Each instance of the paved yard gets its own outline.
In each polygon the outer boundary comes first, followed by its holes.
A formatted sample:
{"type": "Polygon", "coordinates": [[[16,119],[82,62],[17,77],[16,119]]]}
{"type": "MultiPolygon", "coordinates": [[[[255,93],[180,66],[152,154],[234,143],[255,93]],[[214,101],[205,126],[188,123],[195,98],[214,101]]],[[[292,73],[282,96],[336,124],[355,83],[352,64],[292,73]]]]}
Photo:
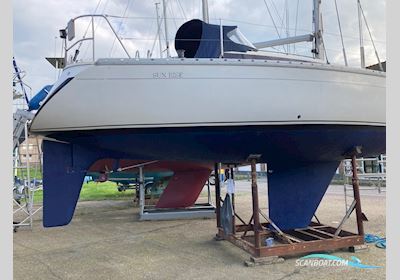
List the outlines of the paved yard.
{"type": "MultiPolygon", "coordinates": [[[[14,279],[120,279],[250,279],[315,279],[385,279],[385,268],[366,270],[348,267],[335,268],[323,267],[295,267],[296,257],[286,259],[284,263],[257,267],[245,267],[242,263],[250,257],[242,250],[225,241],[218,242],[213,240],[216,231],[215,220],[190,220],[143,222],[138,221],[138,209],[133,207],[133,202],[126,201],[103,201],[79,203],[72,223],[65,227],[46,229],[42,227],[40,214],[36,219],[32,230],[20,229],[14,236],[14,279]]],[[[362,197],[363,211],[370,221],[365,224],[366,232],[385,236],[385,194],[366,193],[362,197]]],[[[336,227],[344,213],[344,199],[339,187],[331,187],[317,211],[318,218],[325,223],[336,227]]],[[[346,259],[356,255],[364,264],[385,266],[385,250],[369,245],[369,251],[354,253],[338,251],[333,254],[346,259]]],[[[236,199],[238,213],[248,220],[251,210],[251,197],[245,186],[250,189],[250,183],[243,181],[238,188],[236,199]]],[[[355,222],[352,218],[346,225],[345,229],[355,231],[355,222]]],[[[266,201],[266,195],[260,195],[260,206],[266,201]]],[[[260,183],[260,194],[265,189],[260,183]]]]}

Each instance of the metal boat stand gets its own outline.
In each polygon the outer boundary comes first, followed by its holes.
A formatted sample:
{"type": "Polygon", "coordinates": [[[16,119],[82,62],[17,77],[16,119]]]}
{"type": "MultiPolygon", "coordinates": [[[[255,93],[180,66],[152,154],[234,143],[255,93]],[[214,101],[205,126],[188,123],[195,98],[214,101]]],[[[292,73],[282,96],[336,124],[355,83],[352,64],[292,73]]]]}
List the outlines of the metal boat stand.
{"type": "Polygon", "coordinates": [[[144,166],[139,166],[139,205],[140,209],[139,216],[139,220],[143,221],[158,220],[166,220],[187,219],[204,218],[202,219],[211,218],[215,218],[215,207],[211,201],[210,186],[209,181],[207,185],[208,191],[208,203],[197,203],[190,207],[182,208],[157,208],[152,205],[146,205],[145,195],[144,176],[144,166]]]}
{"type": "MultiPolygon", "coordinates": [[[[358,246],[364,246],[364,234],[363,221],[365,217],[361,210],[361,204],[356,166],[356,157],[357,153],[353,152],[352,156],[353,172],[353,180],[352,180],[354,196],[354,201],[351,208],[349,208],[340,225],[336,228],[317,222],[312,221],[308,227],[289,230],[280,230],[267,215],[261,212],[259,207],[258,196],[257,176],[256,169],[257,157],[254,156],[249,158],[251,164],[252,196],[252,203],[253,211],[252,216],[249,222],[246,222],[233,210],[233,230],[229,233],[224,232],[223,226],[221,224],[221,196],[219,176],[216,176],[215,190],[216,194],[216,216],[218,233],[216,235],[215,240],[226,240],[237,246],[247,252],[251,255],[250,262],[245,262],[246,265],[250,266],[262,264],[269,264],[283,261],[282,257],[290,256],[315,252],[323,252],[346,248],[352,251],[358,246]],[[358,233],[353,233],[342,229],[344,224],[354,210],[356,213],[358,233]],[[270,237],[274,237],[274,245],[267,246],[265,240],[270,237]],[[260,221],[260,216],[265,219],[265,223],[260,221]],[[236,225],[236,221],[242,222],[236,225]]],[[[215,174],[219,174],[218,164],[215,164],[215,174]]],[[[234,204],[231,208],[235,209],[234,204]]]]}

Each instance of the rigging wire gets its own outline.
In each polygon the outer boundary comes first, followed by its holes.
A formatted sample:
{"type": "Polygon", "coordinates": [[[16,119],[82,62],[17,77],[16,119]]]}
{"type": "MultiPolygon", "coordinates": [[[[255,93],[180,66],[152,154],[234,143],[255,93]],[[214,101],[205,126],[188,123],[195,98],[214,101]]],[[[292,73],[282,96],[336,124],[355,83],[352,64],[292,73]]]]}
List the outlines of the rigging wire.
{"type": "Polygon", "coordinates": [[[167,20],[167,16],[169,5],[168,6],[169,0],[164,0],[162,1],[163,5],[162,14],[162,19],[164,23],[164,30],[166,49],[166,53],[167,51],[166,57],[169,58],[171,57],[170,52],[169,37],[168,25],[167,20]]]}
{"type": "MultiPolygon", "coordinates": [[[[128,0],[127,4],[123,13],[123,18],[119,25],[118,30],[117,32],[116,30],[116,34],[118,37],[118,35],[121,30],[122,26],[125,21],[125,18],[124,18],[129,7],[131,3],[131,0],[128,0]]],[[[114,48],[116,39],[117,39],[115,36],[113,42],[109,55],[111,58],[114,48]]]]}
{"type": "Polygon", "coordinates": [[[378,54],[375,45],[370,29],[368,25],[367,20],[364,13],[363,9],[361,5],[361,3],[359,0],[359,6],[363,17],[371,40],[375,53],[376,56],[378,61],[379,66],[381,71],[385,71],[384,70],[382,65],[378,54]]]}
{"type": "MultiPolygon", "coordinates": [[[[243,20],[230,19],[222,18],[211,18],[209,19],[216,20],[222,19],[223,21],[241,23],[255,26],[266,27],[276,30],[275,26],[267,24],[263,24],[245,21],[243,20]]],[[[155,20],[157,18],[155,17],[144,17],[130,16],[124,18],[129,19],[151,19],[155,20]]],[[[333,36],[340,37],[340,35],[336,33],[324,31],[324,34],[332,35],[333,36]]],[[[112,15],[105,15],[109,18],[122,18],[122,16],[112,15]]],[[[350,36],[346,35],[347,36],[343,36],[343,38],[353,39],[357,39],[358,40],[359,38],[354,36],[350,36]]],[[[308,29],[303,29],[297,28],[297,31],[312,32],[308,29]]],[[[386,42],[382,40],[373,40],[380,43],[385,44],[386,42]]],[[[185,18],[181,17],[175,17],[176,20],[185,20],[185,18]]],[[[289,30],[293,31],[296,29],[294,28],[289,28],[289,30]]],[[[283,28],[277,27],[281,30],[283,28]]],[[[168,17],[171,18],[172,20],[172,17],[168,17]]]]}
{"type": "MultiPolygon", "coordinates": [[[[295,25],[294,36],[298,35],[297,34],[298,20],[299,4],[299,0],[297,0],[296,10],[295,25]]],[[[296,51],[296,45],[295,43],[293,47],[294,49],[294,54],[296,51]]]]}
{"type": "Polygon", "coordinates": [[[359,0],[357,0],[358,21],[359,27],[359,36],[360,54],[360,60],[361,68],[365,68],[365,55],[363,34],[361,12],[361,5],[359,0]]]}
{"type": "MultiPolygon", "coordinates": [[[[287,26],[285,26],[285,21],[284,23],[285,17],[285,9],[283,9],[283,12],[282,17],[280,14],[278,10],[274,0],[269,0],[272,5],[273,9],[273,10],[278,18],[278,21],[280,21],[280,25],[279,28],[283,33],[286,28],[287,31],[287,26]]],[[[286,52],[285,46],[284,45],[282,46],[285,52],[286,52]]],[[[288,0],[284,0],[286,1],[288,0]]]]}
{"type": "MultiPolygon", "coordinates": [[[[92,23],[92,21],[90,21],[83,36],[83,38],[86,38],[86,36],[90,27],[92,23]]],[[[92,14],[96,14],[98,7],[99,9],[100,4],[102,1],[103,0],[99,0],[96,7],[94,13],[92,14]]],[[[83,43],[83,41],[81,41],[77,48],[78,52],[83,43]]]]}
{"type": "Polygon", "coordinates": [[[180,0],[177,0],[179,6],[184,18],[185,18],[186,21],[187,19],[187,17],[183,8],[181,4],[180,0]]]}
{"type": "Polygon", "coordinates": [[[273,23],[273,25],[279,38],[281,38],[281,36],[279,32],[276,24],[274,19],[272,15],[269,7],[266,1],[267,0],[263,0],[263,2],[264,2],[267,9],[269,15],[273,23]]]}
{"type": "MultiPolygon", "coordinates": [[[[152,50],[151,52],[149,46],[151,46],[152,45],[151,40],[147,40],[144,46],[144,48],[147,52],[147,58],[151,58],[152,54],[152,50]]],[[[151,21],[151,24],[148,30],[150,30],[151,35],[153,32],[153,26],[155,25],[157,28],[157,21],[151,21]]],[[[156,35],[158,35],[157,32],[156,35]]]]}
{"type": "MultiPolygon", "coordinates": [[[[264,3],[267,9],[269,15],[273,23],[275,30],[276,31],[279,38],[281,38],[281,36],[278,29],[274,19],[272,15],[269,7],[266,1],[267,0],[263,0],[264,3]]],[[[286,53],[286,50],[285,46],[282,46],[285,51],[286,53]]]]}
{"type": "MultiPolygon", "coordinates": [[[[226,22],[232,22],[239,23],[256,26],[270,28],[276,30],[274,25],[257,23],[241,20],[232,19],[220,18],[211,18],[209,19],[215,20],[219,20],[221,19],[226,22]]],[[[124,18],[129,19],[151,19],[156,20],[156,17],[144,17],[130,16],[124,18]]],[[[338,37],[340,37],[340,34],[329,32],[324,31],[324,34],[327,35],[338,37]]],[[[344,35],[343,38],[351,39],[354,40],[358,40],[359,38],[354,36],[344,35]]],[[[105,15],[109,18],[123,18],[122,16],[112,15],[105,15]]],[[[297,28],[297,31],[309,32],[311,33],[312,31],[305,29],[301,28],[297,28]]],[[[382,40],[375,40],[374,39],[375,43],[386,44],[386,42],[382,40]]],[[[185,18],[179,17],[174,18],[177,20],[185,20],[185,18]]],[[[289,30],[293,31],[296,29],[294,28],[289,28],[289,30]]],[[[277,27],[281,30],[282,28],[277,27]]],[[[366,39],[364,40],[368,40],[370,39],[366,39]]],[[[172,17],[168,17],[171,18],[172,20],[172,17]]]]}
{"type": "Polygon", "coordinates": [[[157,32],[153,41],[153,44],[151,50],[151,54],[153,54],[155,46],[157,42],[158,41],[159,41],[160,53],[160,59],[162,56],[162,51],[161,38],[162,34],[160,33],[161,31],[162,19],[158,14],[158,7],[157,5],[160,5],[160,3],[156,3],[156,10],[157,12],[158,17],[156,21],[157,25],[157,32]]]}
{"type": "MultiPolygon", "coordinates": [[[[263,26],[267,27],[274,28],[278,35],[279,36],[280,36],[279,27],[277,27],[276,22],[272,17],[271,9],[266,1],[267,0],[264,0],[264,4],[266,4],[267,9],[272,20],[274,25],[259,24],[250,22],[234,20],[227,20],[225,21],[239,22],[251,25],[259,26],[263,26]]],[[[124,16],[120,16],[106,15],[107,17],[111,17],[125,19],[135,19],[142,18],[149,19],[153,19],[156,17],[142,17],[124,16]]],[[[287,30],[295,30],[296,33],[301,30],[304,30],[298,28],[298,16],[299,10],[298,6],[297,4],[296,12],[296,24],[295,28],[290,28],[290,26],[286,26],[287,30]]],[[[378,62],[379,60],[375,44],[376,42],[384,44],[386,42],[378,40],[373,40],[370,29],[368,27],[368,31],[370,35],[370,39],[374,46],[376,56],[377,54],[378,62]]],[[[342,38],[347,38],[356,39],[356,37],[347,36],[343,36],[342,32],[339,36],[337,33],[335,33],[325,32],[325,35],[330,35],[338,37],[340,36],[342,41],[344,39],[342,38]]],[[[98,10],[102,0],[100,0],[96,8],[95,12],[98,10]]],[[[186,19],[184,18],[178,18],[172,17],[172,19],[186,19]]],[[[365,14],[363,13],[364,20],[366,21],[365,14]]],[[[179,2],[177,3],[183,8],[181,3],[179,2]]],[[[91,27],[89,23],[87,30],[91,27]]],[[[107,1],[104,6],[104,8],[108,3],[107,1]]],[[[282,31],[283,27],[280,27],[281,31],[282,31]]],[[[298,4],[299,4],[299,0],[298,0],[298,4]]],[[[176,26],[176,22],[175,20],[175,24],[176,26]]],[[[147,40],[151,40],[153,39],[149,39],[147,40]]],[[[115,38],[114,41],[115,43],[115,38]]]]}
{"type": "Polygon", "coordinates": [[[325,47],[325,45],[324,40],[322,35],[321,34],[321,39],[322,43],[325,56],[327,64],[330,64],[330,62],[328,58],[327,51],[325,47]]]}
{"type": "MultiPolygon", "coordinates": [[[[270,28],[275,30],[274,26],[272,25],[256,23],[246,21],[230,19],[221,18],[224,22],[228,22],[239,23],[255,26],[270,28]]],[[[131,17],[124,17],[127,19],[146,19],[150,20],[151,19],[156,20],[156,17],[135,17],[129,16],[131,17]]],[[[345,39],[354,40],[359,40],[359,38],[354,36],[343,35],[344,40],[345,39]]],[[[336,33],[324,31],[324,34],[329,36],[340,37],[340,35],[336,33]]],[[[309,33],[313,32],[312,31],[305,29],[297,28],[297,32],[301,31],[309,33]]],[[[386,42],[382,40],[376,40],[375,38],[374,42],[377,43],[382,44],[386,44],[386,42]]],[[[109,15],[105,15],[109,18],[122,18],[121,16],[109,15]]],[[[138,40],[153,40],[153,38],[141,39],[143,38],[138,38],[138,40]]],[[[174,18],[177,20],[184,20],[184,18],[174,18]]],[[[290,28],[290,30],[294,31],[296,29],[294,28],[290,28]]],[[[365,39],[365,40],[370,41],[370,39],[366,38],[365,39]]],[[[216,20],[217,19],[211,18],[212,20],[216,20]]],[[[347,49],[347,53],[349,52],[347,49]]]]}
{"type": "MultiPolygon", "coordinates": [[[[176,30],[178,29],[176,21],[176,18],[173,10],[171,6],[173,5],[167,5],[167,7],[171,15],[172,15],[171,20],[172,18],[176,29],[176,30]]],[[[167,1],[168,3],[168,0],[167,1]]]]}
{"type": "MultiPolygon", "coordinates": [[[[97,23],[102,20],[100,19],[94,18],[93,22],[95,23],[95,27],[94,31],[96,31],[98,27],[97,23]]],[[[105,4],[104,4],[102,12],[99,14],[104,14],[104,12],[109,2],[110,1],[106,0],[105,4]]],[[[87,52],[88,52],[89,46],[89,44],[87,44],[84,53],[83,57],[85,57],[87,52]]],[[[89,28],[92,22],[93,21],[91,21],[88,26],[88,28],[89,28]]],[[[82,45],[83,41],[79,44],[82,45]]],[[[83,38],[85,38],[86,35],[85,34],[83,38]]],[[[98,7],[97,7],[95,11],[96,12],[98,7]]],[[[78,50],[79,52],[79,47],[78,50]]]]}
{"type": "MultiPolygon", "coordinates": [[[[160,41],[159,44],[161,44],[161,41],[157,39],[159,38],[158,37],[161,31],[160,28],[161,30],[161,20],[157,25],[157,32],[153,41],[153,44],[151,50],[151,55],[154,51],[155,46],[158,40],[159,41],[160,41]]],[[[160,56],[161,58],[161,54],[160,52],[160,56]]]]}
{"type": "MultiPolygon", "coordinates": [[[[282,13],[282,28],[286,27],[285,26],[284,20],[286,19],[286,13],[285,4],[287,0],[285,0],[285,2],[283,6],[282,13]]],[[[273,2],[275,1],[271,0],[271,2],[273,2]]]]}
{"type": "Polygon", "coordinates": [[[338,24],[340,35],[342,47],[344,60],[345,64],[345,66],[348,66],[348,63],[344,43],[342,31],[340,18],[337,4],[337,0],[334,0],[335,6],[337,17],[338,24]]]}
{"type": "Polygon", "coordinates": [[[270,0],[271,3],[276,15],[277,15],[278,19],[279,20],[281,24],[281,27],[282,29],[284,25],[284,21],[283,17],[281,17],[275,4],[274,0],[270,0]]]}
{"type": "MultiPolygon", "coordinates": [[[[289,20],[289,11],[288,0],[285,0],[285,9],[286,25],[286,36],[289,37],[290,37],[289,26],[290,25],[289,20]]],[[[288,43],[287,47],[289,53],[290,51],[290,45],[288,43]]]]}
{"type": "Polygon", "coordinates": [[[104,14],[104,12],[106,9],[108,5],[109,1],[107,0],[104,5],[103,7],[102,14],[104,14]]]}
{"type": "MultiPolygon", "coordinates": [[[[171,6],[173,5],[167,5],[167,7],[170,12],[170,13],[172,16],[173,21],[176,29],[175,30],[179,29],[178,28],[177,22],[176,19],[175,14],[171,6]]],[[[173,39],[172,41],[172,44],[169,46],[170,50],[174,48],[171,48],[171,45],[175,43],[173,39]]],[[[169,39],[169,36],[168,37],[169,39]]]]}

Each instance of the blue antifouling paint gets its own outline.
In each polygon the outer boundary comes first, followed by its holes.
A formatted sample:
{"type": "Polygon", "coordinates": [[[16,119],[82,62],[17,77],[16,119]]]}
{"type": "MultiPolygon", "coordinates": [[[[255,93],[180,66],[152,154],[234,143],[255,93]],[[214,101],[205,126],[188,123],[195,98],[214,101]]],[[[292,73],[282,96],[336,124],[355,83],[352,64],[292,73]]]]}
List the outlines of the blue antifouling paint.
{"type": "Polygon", "coordinates": [[[226,127],[164,128],[128,129],[73,131],[66,131],[49,134],[49,138],[74,144],[66,144],[44,141],[44,223],[46,227],[68,224],[72,217],[86,171],[95,160],[103,158],[124,159],[195,161],[218,162],[245,162],[250,154],[262,154],[261,162],[266,162],[273,172],[269,174],[269,216],[282,230],[308,226],[345,152],[356,146],[363,146],[363,157],[375,156],[385,152],[386,127],[338,125],[311,125],[281,126],[259,126],[226,127]]]}
{"type": "Polygon", "coordinates": [[[99,159],[100,155],[90,149],[75,145],[67,144],[45,140],[43,143],[43,155],[44,159],[43,168],[43,225],[46,227],[60,226],[68,224],[72,219],[79,196],[84,178],[87,170],[93,162],[99,159]]]}
{"type": "Polygon", "coordinates": [[[280,229],[285,230],[308,227],[331,181],[340,162],[334,161],[332,162],[291,162],[287,165],[274,168],[268,178],[269,215],[271,219],[280,229]]]}

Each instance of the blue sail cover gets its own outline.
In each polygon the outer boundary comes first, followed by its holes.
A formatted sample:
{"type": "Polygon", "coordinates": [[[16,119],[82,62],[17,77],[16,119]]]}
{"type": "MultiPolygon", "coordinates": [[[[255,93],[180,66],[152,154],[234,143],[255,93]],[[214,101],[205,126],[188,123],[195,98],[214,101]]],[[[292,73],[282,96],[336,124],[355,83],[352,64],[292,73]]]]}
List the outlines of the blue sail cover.
{"type": "Polygon", "coordinates": [[[46,97],[50,91],[52,87],[52,85],[47,85],[41,89],[29,102],[28,105],[28,110],[30,111],[34,110],[38,110],[40,106],[40,102],[42,102],[46,97]]]}
{"type": "MultiPolygon", "coordinates": [[[[185,50],[184,56],[187,58],[218,58],[221,53],[220,26],[218,25],[208,24],[198,19],[194,19],[183,24],[177,31],[175,39],[175,50],[185,50]]],[[[237,26],[223,26],[223,45],[224,51],[232,51],[245,52],[253,49],[252,47],[236,43],[228,37],[228,33],[237,29],[237,26]]]]}

